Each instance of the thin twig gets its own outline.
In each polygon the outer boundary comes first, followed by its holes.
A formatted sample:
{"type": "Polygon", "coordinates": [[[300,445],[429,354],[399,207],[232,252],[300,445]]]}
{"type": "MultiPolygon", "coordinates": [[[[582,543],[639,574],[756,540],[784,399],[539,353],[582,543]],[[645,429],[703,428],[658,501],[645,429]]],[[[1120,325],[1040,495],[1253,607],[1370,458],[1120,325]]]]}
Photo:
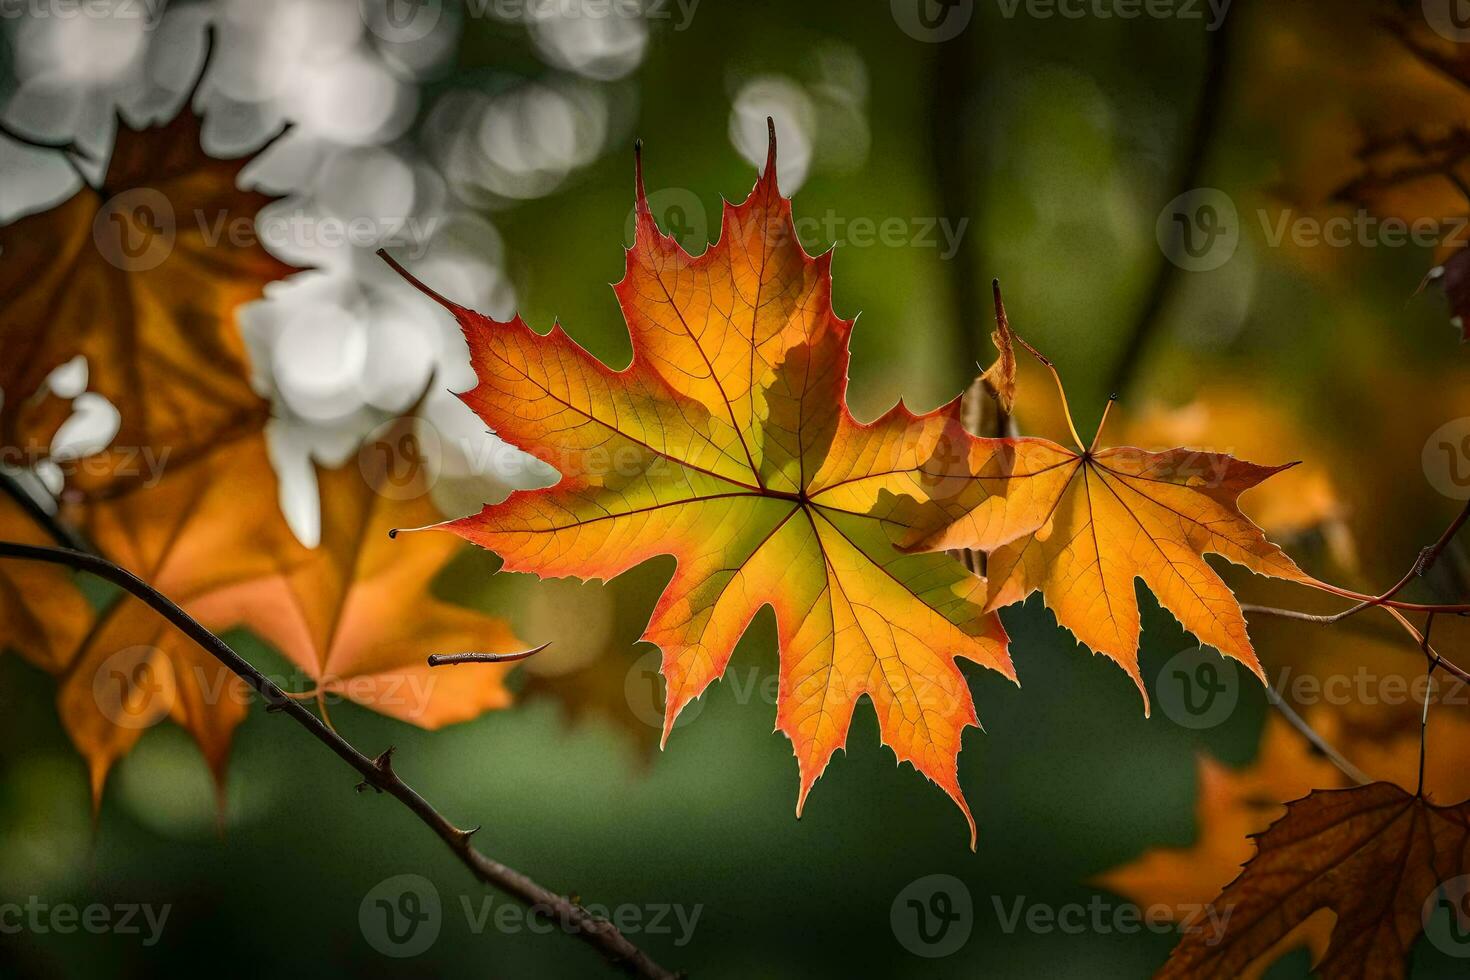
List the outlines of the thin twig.
{"type": "Polygon", "coordinates": [[[1378,596],[1366,596],[1313,579],[1308,584],[1338,596],[1360,599],[1357,604],[1336,614],[1314,617],[1311,621],[1329,624],[1338,622],[1374,606],[1386,606],[1397,609],[1430,613],[1458,614],[1470,611],[1470,604],[1424,604],[1399,602],[1393,599],[1414,580],[1427,574],[1456,535],[1470,519],[1470,500],[1465,505],[1435,543],[1422,549],[1409,569],[1394,586],[1378,596]]]}
{"type": "MultiPolygon", "coordinates": [[[[1241,608],[1244,613],[1265,615],[1323,625],[1330,625],[1337,621],[1338,617],[1317,615],[1289,609],[1249,604],[1242,604],[1241,608]]],[[[1391,606],[1382,607],[1399,622],[1413,638],[1416,644],[1426,645],[1428,653],[1438,659],[1441,666],[1463,681],[1470,683],[1470,673],[1438,654],[1431,646],[1427,646],[1427,640],[1402,615],[1397,609],[1391,606]]]]}
{"type": "Polygon", "coordinates": [[[1430,692],[1434,671],[1440,664],[1440,659],[1436,653],[1432,655],[1429,641],[1435,619],[1435,613],[1429,613],[1426,618],[1421,647],[1428,662],[1421,721],[1418,779],[1416,796],[1423,796],[1426,764],[1427,736],[1427,726],[1431,696],[1430,692]]]}
{"type": "Polygon", "coordinates": [[[501,663],[521,661],[536,655],[550,646],[549,642],[528,650],[502,653],[478,652],[470,652],[451,654],[433,654],[428,656],[427,661],[430,667],[472,663],[501,663]]]}
{"type": "Polygon", "coordinates": [[[1374,781],[1344,756],[1302,718],[1272,685],[1268,684],[1264,687],[1268,699],[1281,715],[1342,772],[1359,785],[1366,785],[1374,781]]]}
{"type": "Polygon", "coordinates": [[[122,567],[102,557],[74,550],[0,542],[0,557],[58,564],[88,572],[115,584],[150,606],[262,696],[271,711],[288,715],[363,777],[365,785],[394,797],[432,830],[477,879],[510,895],[541,917],[599,951],[611,964],[630,976],[672,980],[676,975],[658,965],[608,921],[593,915],[580,905],[541,886],[527,876],[480,853],[469,841],[474,832],[456,828],[394,771],[388,752],[374,760],[365,756],[216,636],[172,601],[122,567]]]}

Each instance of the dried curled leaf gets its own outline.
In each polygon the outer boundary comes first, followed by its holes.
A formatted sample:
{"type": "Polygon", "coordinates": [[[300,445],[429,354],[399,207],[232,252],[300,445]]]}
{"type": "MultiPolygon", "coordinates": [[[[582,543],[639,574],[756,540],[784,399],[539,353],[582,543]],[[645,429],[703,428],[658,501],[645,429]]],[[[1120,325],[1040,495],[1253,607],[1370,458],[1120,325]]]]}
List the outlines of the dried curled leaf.
{"type": "Polygon", "coordinates": [[[522,492],[444,527],[503,556],[506,569],[549,577],[610,578],[658,555],[675,555],[678,566],[642,637],[663,651],[666,739],[680,710],[723,673],[736,642],[761,607],[775,610],[781,659],[777,725],[792,741],[801,776],[797,810],[845,737],[859,697],[872,699],[884,742],[950,794],[975,829],[958,783],[957,757],[964,728],[978,723],[958,657],[1014,677],[1001,624],[984,610],[985,584],[946,555],[901,555],[893,541],[943,515],[929,504],[920,469],[942,446],[966,440],[955,403],[924,416],[900,405],[868,425],[857,422],[845,407],[850,323],[831,310],[831,253],[811,259],[799,245],[788,201],[777,191],[774,130],[765,171],[745,203],[725,207],[720,240],[696,258],[656,228],[638,172],[636,238],[616,292],[632,336],[633,363],[617,372],[595,360],[558,327],[541,337],[519,319],[501,323],[430,293],[456,316],[467,338],[479,385],[461,397],[500,437],[558,468],[563,479],[551,488],[522,492]]]}

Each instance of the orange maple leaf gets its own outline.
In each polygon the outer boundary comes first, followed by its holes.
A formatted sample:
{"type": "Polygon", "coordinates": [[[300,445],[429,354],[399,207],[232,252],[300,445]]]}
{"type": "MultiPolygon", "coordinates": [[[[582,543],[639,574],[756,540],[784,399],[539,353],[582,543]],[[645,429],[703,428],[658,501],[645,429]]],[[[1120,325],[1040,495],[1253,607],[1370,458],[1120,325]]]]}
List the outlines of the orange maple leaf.
{"type": "Polygon", "coordinates": [[[506,654],[524,647],[503,619],[431,596],[431,583],[460,547],[450,538],[421,537],[403,546],[393,546],[388,533],[399,525],[431,522],[442,517],[429,501],[421,463],[375,452],[376,445],[399,446],[414,420],[407,417],[385,431],[357,457],[338,469],[317,472],[323,507],[321,541],[315,549],[297,547],[281,550],[268,573],[215,593],[194,606],[195,616],[213,629],[244,625],[271,643],[316,683],[304,696],[343,697],[397,719],[431,729],[466,720],[511,703],[504,680],[514,663],[476,665],[473,669],[430,668],[429,654],[471,651],[506,654]]]}
{"type": "MultiPolygon", "coordinates": [[[[386,464],[369,449],[359,461],[318,475],[324,501],[322,544],[316,550],[302,547],[285,523],[277,503],[276,480],[261,433],[216,448],[209,457],[170,468],[160,484],[79,499],[68,510],[101,553],[133,572],[215,632],[243,626],[271,642],[317,684],[300,697],[344,696],[387,715],[431,728],[476,716],[511,700],[503,681],[512,664],[477,665],[474,669],[430,669],[426,657],[434,652],[511,651],[521,647],[507,625],[497,617],[434,599],[428,585],[456,550],[453,541],[419,540],[404,548],[390,547],[386,531],[401,520],[437,520],[421,480],[389,485],[373,467],[386,464]]],[[[60,675],[58,705],[63,724],[88,765],[95,802],[99,801],[110,769],[151,725],[170,717],[192,735],[222,788],[234,731],[255,698],[241,680],[142,602],[124,595],[107,610],[68,629],[74,645],[53,655],[52,670],[60,675]]],[[[18,597],[37,618],[59,599],[29,588],[18,597]]],[[[392,443],[397,427],[380,437],[392,443]]],[[[8,595],[0,578],[0,600],[8,595]]]]}
{"type": "MultiPolygon", "coordinates": [[[[216,447],[210,457],[170,467],[159,484],[72,502],[67,511],[101,553],[129,570],[200,619],[212,597],[241,583],[274,572],[281,557],[299,549],[277,506],[274,475],[263,438],[258,434],[216,447]],[[241,495],[240,486],[252,486],[254,493],[241,495]]],[[[233,732],[245,716],[249,700],[232,673],[142,602],[124,595],[101,614],[60,665],[59,710],[64,727],[87,762],[95,801],[99,801],[110,769],[152,725],[170,716],[195,738],[218,784],[222,786],[233,732]]]]}
{"type": "Polygon", "coordinates": [[[657,555],[674,555],[678,566],[642,637],[661,648],[666,689],[664,739],[682,708],[722,675],[737,641],[760,608],[774,607],[781,668],[776,725],[792,742],[800,773],[797,813],[836,749],[844,745],[857,699],[871,698],[885,744],[944,789],[975,825],[958,784],[957,757],[964,728],[979,724],[958,657],[982,664],[1015,680],[999,619],[984,612],[985,584],[949,556],[900,554],[892,545],[901,534],[942,515],[927,505],[919,467],[946,442],[966,439],[955,402],[921,417],[900,404],[870,424],[858,423],[845,408],[850,322],[831,310],[831,252],[813,259],[799,246],[788,202],[776,187],[774,127],[764,172],[745,203],[725,206],[719,242],[693,257],[656,228],[638,167],[636,235],[623,280],[614,287],[632,336],[633,362],[615,372],[578,347],[559,326],[539,336],[519,318],[502,323],[453,303],[398,270],[457,316],[480,384],[460,397],[502,438],[558,468],[563,478],[552,488],[513,493],[505,502],[440,526],[502,555],[506,569],[550,577],[609,578],[657,555]]]}
{"type": "Polygon", "coordinates": [[[1235,977],[1315,913],[1326,908],[1336,915],[1327,951],[1314,970],[1324,978],[1402,978],[1410,947],[1436,912],[1449,911],[1448,930],[1460,949],[1470,922],[1470,802],[1448,807],[1436,806],[1387,782],[1348,789],[1319,791],[1288,805],[1287,814],[1257,838],[1257,852],[1238,877],[1213,902],[1215,909],[1228,914],[1222,935],[1205,929],[1186,934],[1160,974],[1160,978],[1235,977]]]}
{"type": "Polygon", "coordinates": [[[0,337],[4,337],[4,357],[0,359],[0,441],[32,463],[43,457],[64,414],[46,382],[51,371],[80,355],[87,357],[90,389],[106,397],[121,413],[120,427],[112,447],[74,474],[73,485],[90,489],[137,475],[139,454],[146,451],[158,462],[204,453],[213,443],[259,426],[268,415],[268,405],[251,388],[243,341],[235,323],[235,308],[260,296],[266,283],[297,271],[269,255],[253,237],[246,243],[218,237],[240,220],[251,221],[274,197],[237,188],[238,176],[255,155],[227,161],[206,156],[200,144],[202,119],[191,109],[192,92],[177,116],[165,125],[135,130],[119,116],[111,159],[100,187],[86,186],[56,208],[22,218],[0,229],[0,337]]]}
{"type": "MultiPolygon", "coordinates": [[[[1198,640],[1241,662],[1265,680],[1249,639],[1244,618],[1234,594],[1203,557],[1212,552],[1261,574],[1299,581],[1312,581],[1237,508],[1240,494],[1290,466],[1260,466],[1225,454],[1186,449],[1150,452],[1134,448],[1099,448],[1106,413],[1091,444],[1085,449],[1067,410],[1064,391],[1061,399],[1076,451],[1044,439],[972,440],[965,453],[931,462],[924,472],[937,506],[949,512],[949,524],[932,531],[911,533],[904,548],[916,552],[964,549],[985,551],[990,588],[986,610],[993,611],[1040,591],[1059,622],[1091,649],[1116,661],[1134,681],[1149,705],[1138,661],[1140,621],[1134,581],[1141,580],[1198,640]]],[[[1060,391],[1061,381],[1050,361],[1027,346],[1052,372],[1060,391]]]]}

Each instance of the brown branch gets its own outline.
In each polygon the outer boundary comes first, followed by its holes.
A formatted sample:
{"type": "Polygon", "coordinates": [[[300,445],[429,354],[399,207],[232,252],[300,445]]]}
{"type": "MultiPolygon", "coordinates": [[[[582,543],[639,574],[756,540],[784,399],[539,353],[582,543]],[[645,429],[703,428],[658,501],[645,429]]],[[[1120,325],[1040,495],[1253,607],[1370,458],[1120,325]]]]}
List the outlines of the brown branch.
{"type": "MultiPolygon", "coordinates": [[[[1205,55],[1204,76],[1193,117],[1193,121],[1172,185],[1179,195],[1201,186],[1215,131],[1224,108],[1229,85],[1229,71],[1237,19],[1242,15],[1233,9],[1217,30],[1209,33],[1205,55]]],[[[1145,305],[1136,318],[1110,375],[1107,391],[1125,395],[1135,377],[1143,352],[1163,325],[1165,311],[1181,280],[1181,269],[1167,256],[1161,255],[1151,283],[1145,295],[1145,305]]]]}
{"type": "Polygon", "coordinates": [[[986,141],[980,138],[983,101],[975,96],[980,87],[978,67],[982,62],[976,51],[976,32],[969,30],[935,46],[930,109],[928,117],[929,143],[939,214],[949,220],[959,235],[954,252],[943,264],[951,314],[950,337],[954,349],[962,355],[959,364],[978,363],[985,355],[984,331],[976,329],[976,319],[982,306],[981,271],[985,263],[979,229],[980,209],[977,175],[984,172],[986,141]]]}
{"type": "Polygon", "coordinates": [[[427,657],[428,665],[432,667],[471,663],[499,663],[514,662],[528,659],[550,646],[550,642],[522,651],[501,653],[469,652],[453,654],[432,654],[427,657]]]}
{"type": "Polygon", "coordinates": [[[374,759],[365,756],[171,600],[122,567],[100,556],[74,550],[0,542],[0,557],[63,565],[87,572],[119,586],[157,611],[189,638],[262,696],[269,711],[288,715],[364,778],[360,788],[371,788],[396,798],[447,845],[459,861],[480,881],[510,895],[538,915],[597,950],[612,965],[630,976],[667,980],[677,976],[660,966],[608,921],[594,915],[580,905],[541,886],[527,876],[482,854],[469,842],[474,831],[463,831],[452,824],[396,773],[391,762],[391,750],[374,759]]]}
{"type": "Polygon", "coordinates": [[[88,551],[87,546],[79,534],[46,508],[11,474],[0,470],[0,491],[10,498],[26,513],[28,517],[63,547],[78,551],[88,551]]]}
{"type": "Polygon", "coordinates": [[[1398,602],[1393,599],[1412,582],[1428,573],[1452,540],[1470,518],[1470,500],[1433,544],[1422,549],[1409,569],[1394,586],[1378,596],[1365,596],[1314,579],[1307,584],[1343,597],[1361,599],[1356,605],[1333,615],[1313,617],[1308,620],[1325,624],[1335,623],[1375,606],[1385,606],[1394,609],[1431,613],[1458,614],[1470,612],[1470,604],[1426,604],[1398,602]]]}

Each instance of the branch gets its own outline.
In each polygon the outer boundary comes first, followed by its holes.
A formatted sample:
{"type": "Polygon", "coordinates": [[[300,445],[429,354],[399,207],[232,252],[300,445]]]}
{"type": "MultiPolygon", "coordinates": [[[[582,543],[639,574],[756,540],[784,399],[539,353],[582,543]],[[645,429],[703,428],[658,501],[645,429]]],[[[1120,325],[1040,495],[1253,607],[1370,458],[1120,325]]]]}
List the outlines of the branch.
{"type": "Polygon", "coordinates": [[[1342,772],[1359,785],[1366,785],[1374,781],[1344,756],[1303,719],[1271,684],[1266,684],[1265,689],[1268,700],[1288,722],[1342,772]]]}
{"type": "Polygon", "coordinates": [[[1375,606],[1385,606],[1399,610],[1420,611],[1430,613],[1459,614],[1470,612],[1470,604],[1423,604],[1398,602],[1393,599],[1414,580],[1427,574],[1456,535],[1470,518],[1470,500],[1466,505],[1440,536],[1435,543],[1422,549],[1409,569],[1393,587],[1378,596],[1366,596],[1313,579],[1308,584],[1339,596],[1361,600],[1357,604],[1336,614],[1309,618],[1308,620],[1327,624],[1335,623],[1375,606]]]}
{"type": "MultiPolygon", "coordinates": [[[[1426,638],[1406,620],[1396,608],[1385,606],[1386,611],[1398,621],[1412,637],[1417,645],[1422,645],[1427,655],[1438,659],[1439,665],[1463,681],[1470,683],[1470,673],[1438,654],[1427,642],[1426,638]]],[[[1247,604],[1242,604],[1241,608],[1244,613],[1265,615],[1301,621],[1321,625],[1330,625],[1341,619],[1341,614],[1334,616],[1317,615],[1289,609],[1247,604]]]]}
{"type": "Polygon", "coordinates": [[[428,656],[427,660],[429,667],[434,667],[470,663],[501,663],[521,661],[529,658],[551,646],[549,642],[524,651],[501,653],[470,652],[453,654],[433,654],[428,656]]]}
{"type": "Polygon", "coordinates": [[[32,520],[57,542],[64,547],[77,551],[89,551],[88,547],[78,533],[59,520],[53,513],[48,510],[11,474],[0,469],[0,490],[18,504],[32,520]]]}
{"type": "MultiPolygon", "coordinates": [[[[1198,98],[1192,126],[1179,164],[1176,169],[1175,187],[1177,194],[1187,193],[1202,183],[1208,152],[1218,120],[1225,103],[1234,26],[1240,14],[1233,9],[1216,31],[1209,33],[1205,57],[1205,75],[1198,98]]],[[[1142,310],[1137,317],[1111,374],[1107,391],[1125,394],[1134,376],[1143,351],[1163,324],[1163,313],[1180,280],[1181,269],[1166,256],[1161,255],[1142,310]]]]}
{"type": "Polygon", "coordinates": [[[948,219],[958,235],[954,253],[943,263],[952,314],[951,329],[953,348],[964,356],[956,358],[960,364],[979,363],[987,353],[983,331],[975,329],[982,303],[980,270],[983,265],[978,227],[980,206],[976,176],[985,169],[979,155],[986,142],[976,138],[979,101],[973,97],[978,88],[977,67],[981,62],[974,50],[974,31],[963,31],[956,37],[936,45],[931,108],[928,121],[931,153],[940,214],[948,219]]]}
{"type": "Polygon", "coordinates": [[[672,980],[676,975],[663,968],[630,941],[611,922],[595,916],[576,903],[541,886],[527,876],[482,854],[469,842],[474,832],[456,828],[393,770],[390,751],[373,760],[365,756],[171,600],[122,567],[102,557],[74,550],[0,542],[0,557],[63,565],[87,572],[116,584],[147,604],[262,696],[270,711],[288,715],[363,777],[361,788],[369,787],[394,797],[434,832],[477,879],[507,894],[600,952],[610,964],[628,975],[656,980],[672,980]]]}

